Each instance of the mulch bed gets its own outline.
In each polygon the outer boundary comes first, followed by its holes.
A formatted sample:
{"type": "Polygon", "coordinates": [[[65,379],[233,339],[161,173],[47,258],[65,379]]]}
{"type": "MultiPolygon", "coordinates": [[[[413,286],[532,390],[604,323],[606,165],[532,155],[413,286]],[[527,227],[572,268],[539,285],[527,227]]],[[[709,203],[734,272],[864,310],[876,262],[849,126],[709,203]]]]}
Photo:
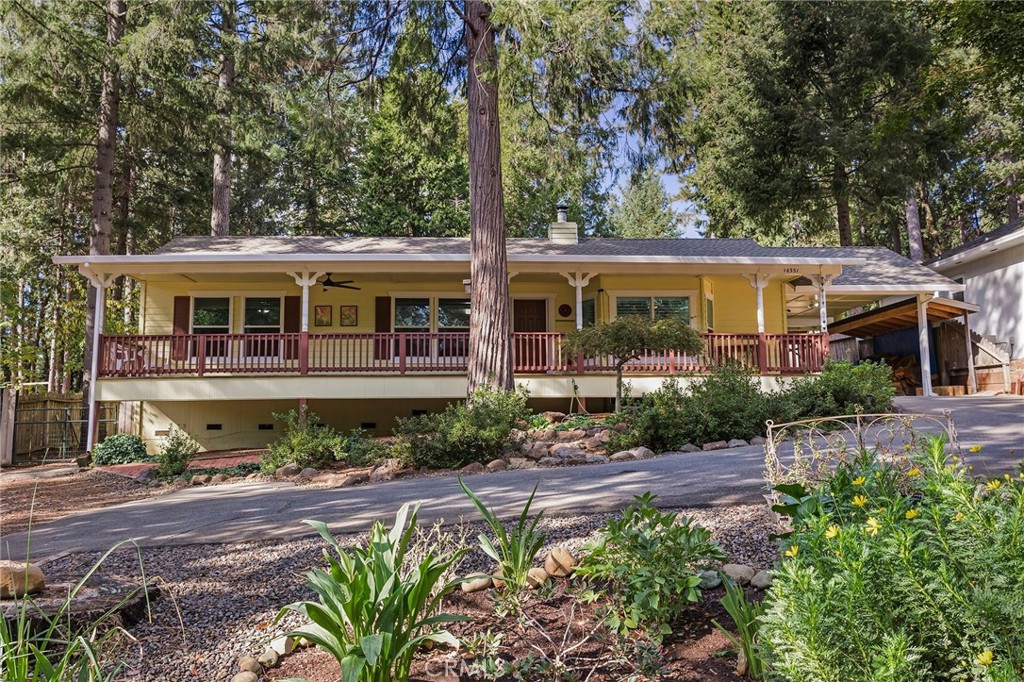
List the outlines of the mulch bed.
{"type": "MultiPolygon", "coordinates": [[[[467,594],[456,592],[446,602],[445,611],[470,616],[472,621],[455,624],[449,628],[462,642],[487,632],[501,635],[501,643],[496,653],[506,661],[522,660],[529,655],[555,662],[573,675],[565,678],[603,682],[618,682],[625,679],[644,680],[725,682],[737,680],[735,655],[728,652],[732,645],[726,636],[714,627],[712,619],[731,627],[732,621],[719,603],[725,591],[721,587],[706,592],[702,600],[686,611],[670,635],[666,636],[660,650],[652,653],[649,666],[643,667],[638,663],[639,653],[635,648],[616,648],[600,624],[599,604],[583,604],[567,591],[567,582],[560,581],[550,595],[533,594],[524,608],[522,619],[514,614],[501,618],[494,616],[490,592],[467,594]]],[[[458,653],[449,650],[430,652],[413,663],[412,682],[460,682],[483,679],[471,671],[472,656],[464,649],[458,653]]],[[[295,651],[269,674],[269,679],[278,680],[300,677],[313,682],[335,682],[341,677],[338,663],[326,651],[314,647],[295,651]]],[[[553,674],[536,679],[556,679],[553,674]]],[[[760,597],[751,591],[751,599],[760,597]]]]}

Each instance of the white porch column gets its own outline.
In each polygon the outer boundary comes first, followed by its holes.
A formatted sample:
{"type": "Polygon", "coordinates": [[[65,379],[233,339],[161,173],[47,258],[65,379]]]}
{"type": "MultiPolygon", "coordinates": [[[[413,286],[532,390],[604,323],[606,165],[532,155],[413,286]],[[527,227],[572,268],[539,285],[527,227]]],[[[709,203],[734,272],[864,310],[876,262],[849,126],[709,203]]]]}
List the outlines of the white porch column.
{"type": "Polygon", "coordinates": [[[300,323],[300,332],[308,332],[309,310],[309,288],[317,282],[318,278],[325,273],[319,272],[311,273],[308,271],[289,273],[293,278],[298,286],[302,288],[301,300],[300,323]]]}
{"type": "Polygon", "coordinates": [[[922,385],[922,393],[925,397],[934,395],[932,389],[930,344],[929,333],[929,325],[927,317],[927,310],[929,297],[925,295],[918,295],[918,322],[920,362],[922,385]]]}
{"type": "Polygon", "coordinates": [[[812,278],[818,285],[818,300],[819,314],[820,330],[823,334],[828,332],[828,325],[827,302],[825,287],[831,282],[834,276],[824,275],[819,275],[812,278]]]}
{"type": "Polygon", "coordinates": [[[763,292],[768,283],[768,275],[762,274],[755,274],[746,276],[750,282],[751,286],[755,288],[756,292],[757,328],[758,333],[765,334],[765,316],[763,292]]]}
{"type": "Polygon", "coordinates": [[[571,286],[575,287],[575,311],[576,327],[578,331],[583,328],[582,307],[583,297],[583,288],[587,286],[596,273],[583,275],[578,271],[575,273],[559,273],[565,278],[571,286]]]}
{"type": "Polygon", "coordinates": [[[79,270],[96,289],[95,314],[93,327],[92,350],[92,355],[90,359],[90,376],[88,400],[86,451],[92,453],[98,434],[98,405],[96,399],[96,388],[98,381],[99,361],[101,350],[101,338],[105,324],[106,290],[115,279],[114,275],[100,275],[92,271],[86,263],[79,270]]]}
{"type": "Polygon", "coordinates": [[[978,387],[976,374],[973,357],[973,344],[970,331],[969,322],[969,313],[965,311],[963,315],[967,362],[969,384],[968,385],[971,393],[977,393],[978,387]]]}

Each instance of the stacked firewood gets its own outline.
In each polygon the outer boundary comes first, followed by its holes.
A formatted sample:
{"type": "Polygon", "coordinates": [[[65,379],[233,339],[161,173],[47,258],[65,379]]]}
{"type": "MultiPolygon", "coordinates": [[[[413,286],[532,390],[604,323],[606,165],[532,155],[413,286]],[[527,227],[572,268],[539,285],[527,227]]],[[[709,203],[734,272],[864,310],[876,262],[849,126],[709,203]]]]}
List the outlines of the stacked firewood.
{"type": "Polygon", "coordinates": [[[892,382],[896,390],[897,395],[914,395],[917,388],[922,386],[920,365],[917,355],[887,355],[882,357],[888,366],[892,368],[892,382]]]}

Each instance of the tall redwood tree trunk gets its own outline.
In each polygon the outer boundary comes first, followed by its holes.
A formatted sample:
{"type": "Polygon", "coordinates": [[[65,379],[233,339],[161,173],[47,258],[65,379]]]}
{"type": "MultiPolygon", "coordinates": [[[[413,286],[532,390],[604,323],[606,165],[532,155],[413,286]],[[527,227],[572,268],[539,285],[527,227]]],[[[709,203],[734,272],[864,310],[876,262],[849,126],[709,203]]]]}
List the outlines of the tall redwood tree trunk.
{"type": "Polygon", "coordinates": [[[908,193],[905,208],[908,240],[910,259],[918,263],[922,263],[924,259],[923,239],[920,218],[920,210],[916,188],[911,188],[908,193]]]}
{"type": "MultiPolygon", "coordinates": [[[[109,254],[112,231],[113,179],[119,110],[119,91],[120,79],[116,57],[113,53],[124,33],[126,8],[125,0],[109,0],[107,7],[107,52],[103,71],[99,107],[99,123],[96,154],[89,249],[90,255],[105,255],[109,254]]],[[[93,379],[91,375],[91,359],[93,352],[93,337],[95,325],[97,294],[95,287],[90,285],[88,290],[83,369],[83,402],[88,401],[89,387],[93,379]]]]}
{"type": "Polygon", "coordinates": [[[219,122],[218,138],[215,145],[213,164],[213,195],[211,217],[211,236],[227,236],[229,232],[229,221],[231,178],[231,158],[233,143],[233,133],[231,121],[232,108],[231,102],[235,76],[234,43],[236,17],[234,0],[227,0],[220,5],[221,17],[221,50],[216,103],[219,122]]]}
{"type": "Polygon", "coordinates": [[[490,20],[491,6],[479,0],[466,0],[465,7],[468,60],[468,132],[470,195],[471,254],[471,311],[468,369],[469,392],[486,385],[505,390],[513,389],[513,381],[508,287],[498,109],[497,58],[494,27],[490,20]]]}
{"type": "Polygon", "coordinates": [[[850,201],[849,180],[844,166],[836,161],[834,168],[832,187],[837,209],[837,223],[841,246],[853,246],[850,212],[850,201]]]}

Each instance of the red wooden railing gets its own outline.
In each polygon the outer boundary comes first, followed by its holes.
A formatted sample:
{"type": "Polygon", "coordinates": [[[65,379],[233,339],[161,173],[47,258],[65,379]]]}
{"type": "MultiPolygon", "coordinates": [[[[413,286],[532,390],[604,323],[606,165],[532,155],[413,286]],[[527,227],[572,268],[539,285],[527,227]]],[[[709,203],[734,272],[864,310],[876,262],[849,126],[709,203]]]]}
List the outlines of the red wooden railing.
{"type": "MultiPolygon", "coordinates": [[[[99,373],[101,377],[146,377],[170,375],[244,374],[433,373],[462,373],[467,370],[468,333],[395,333],[349,334],[292,333],[284,334],[123,335],[102,337],[99,373]]],[[[705,372],[709,367],[732,361],[763,374],[819,372],[828,354],[828,340],[825,334],[722,334],[704,334],[705,350],[699,354],[647,352],[626,364],[624,371],[631,373],[666,374],[705,372]]],[[[554,373],[600,374],[615,371],[615,358],[607,356],[568,357],[563,347],[563,334],[530,332],[513,334],[514,371],[521,374],[554,373]]]]}

